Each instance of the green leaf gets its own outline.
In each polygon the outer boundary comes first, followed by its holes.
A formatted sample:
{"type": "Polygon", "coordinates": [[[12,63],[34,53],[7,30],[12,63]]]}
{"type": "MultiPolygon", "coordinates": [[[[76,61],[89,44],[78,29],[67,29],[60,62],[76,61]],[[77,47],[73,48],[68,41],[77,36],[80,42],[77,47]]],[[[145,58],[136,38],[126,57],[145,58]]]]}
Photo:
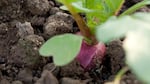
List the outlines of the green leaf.
{"type": "Polygon", "coordinates": [[[118,12],[119,11],[120,11],[122,6],[124,2],[124,0],[114,0],[116,1],[112,0],[105,0],[108,10],[111,15],[117,14],[118,12]]]}
{"type": "Polygon", "coordinates": [[[96,34],[99,41],[108,42],[109,42],[115,39],[120,38],[125,36],[125,35],[128,31],[132,31],[133,29],[133,31],[140,28],[150,28],[150,23],[149,25],[150,21],[150,13],[137,13],[131,16],[127,16],[121,17],[120,18],[114,17],[110,18],[107,22],[97,27],[97,31],[96,34]]]}
{"type": "MultiPolygon", "coordinates": [[[[79,13],[90,13],[94,12],[94,10],[86,8],[87,7],[84,7],[82,0],[78,0],[80,1],[75,1],[68,4],[70,4],[74,7],[75,11],[79,13]]],[[[62,10],[68,10],[68,8],[64,5],[60,7],[62,10]]],[[[68,2],[67,1],[67,3],[68,3],[68,2]]]]}
{"type": "Polygon", "coordinates": [[[97,31],[97,36],[100,42],[101,41],[106,42],[110,42],[111,40],[120,38],[121,37],[126,36],[126,38],[123,44],[123,48],[125,49],[126,55],[126,62],[129,66],[133,73],[138,76],[138,78],[147,84],[150,84],[150,64],[149,66],[150,58],[150,22],[150,13],[137,13],[135,14],[130,16],[126,16],[118,18],[114,17],[112,18],[108,21],[102,25],[97,28],[99,28],[97,31]]]}
{"type": "Polygon", "coordinates": [[[77,11],[77,12],[86,13],[90,13],[94,12],[94,10],[86,8],[87,7],[84,7],[82,0],[81,0],[77,2],[73,2],[72,5],[77,11]]]}
{"type": "MultiPolygon", "coordinates": [[[[86,7],[93,10],[97,10],[88,16],[86,17],[92,17],[93,16],[94,17],[95,15],[95,18],[99,18],[100,22],[102,22],[106,21],[109,17],[114,15],[119,11],[121,7],[124,2],[124,0],[87,0],[86,5],[87,3],[86,7]]],[[[91,18],[90,20],[92,20],[91,18]]]]}
{"type": "Polygon", "coordinates": [[[76,56],[80,50],[81,45],[82,41],[82,37],[80,36],[75,35],[71,34],[63,34],[65,35],[61,35],[55,36],[47,41],[47,42],[42,45],[39,51],[41,55],[46,57],[51,56],[53,56],[54,63],[59,66],[62,66],[67,64],[71,62],[76,56]]]}
{"type": "Polygon", "coordinates": [[[124,0],[114,0],[116,1],[112,0],[86,0],[86,4],[85,6],[90,9],[92,10],[96,10],[91,13],[92,12],[90,12],[86,14],[87,22],[88,26],[92,29],[91,30],[95,32],[95,28],[96,26],[101,24],[105,22],[108,18],[114,15],[117,15],[118,12],[121,8],[124,2],[124,0]]]}
{"type": "Polygon", "coordinates": [[[144,82],[146,83],[144,84],[150,84],[150,63],[149,65],[150,61],[150,29],[140,28],[142,29],[138,29],[134,31],[132,31],[127,33],[127,36],[123,45],[124,48],[126,52],[126,63],[128,64],[134,74],[135,73],[138,77],[138,78],[144,82]]]}
{"type": "Polygon", "coordinates": [[[80,0],[58,0],[56,1],[60,2],[64,4],[68,3],[68,4],[79,1],[80,0]]]}
{"type": "MultiPolygon", "coordinates": [[[[116,1],[112,0],[57,0],[60,2],[64,4],[64,5],[69,4],[71,4],[74,8],[76,12],[85,13],[86,13],[87,23],[87,24],[92,31],[95,31],[95,28],[94,30],[95,26],[96,26],[104,22],[110,17],[117,14],[118,12],[121,8],[124,2],[124,0],[114,0],[116,1]]],[[[67,7],[63,6],[61,8],[66,10],[66,8],[67,7]]]]}
{"type": "Polygon", "coordinates": [[[150,0],[144,0],[140,2],[131,7],[122,13],[120,16],[128,15],[133,13],[137,10],[147,5],[150,5],[150,0]]]}
{"type": "Polygon", "coordinates": [[[67,7],[63,5],[64,6],[60,6],[60,9],[68,11],[68,8],[67,7]]]}

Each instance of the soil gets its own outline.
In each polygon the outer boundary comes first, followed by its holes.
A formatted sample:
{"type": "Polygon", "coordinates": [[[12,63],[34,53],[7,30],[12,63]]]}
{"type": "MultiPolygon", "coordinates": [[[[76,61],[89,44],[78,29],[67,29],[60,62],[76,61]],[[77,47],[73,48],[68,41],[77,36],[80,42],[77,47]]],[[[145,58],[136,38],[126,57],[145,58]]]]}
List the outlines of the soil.
{"type": "MultiPolygon", "coordinates": [[[[41,57],[38,52],[39,47],[48,39],[56,35],[66,33],[75,33],[79,30],[73,18],[68,12],[60,10],[59,7],[61,4],[56,2],[55,0],[1,0],[0,3],[0,84],[102,84],[113,81],[117,72],[125,66],[126,66],[125,61],[125,56],[124,52],[122,48],[122,40],[117,40],[113,41],[107,45],[107,50],[104,61],[98,66],[89,71],[85,71],[75,59],[72,63],[62,67],[58,67],[54,65],[51,57],[47,58],[41,57]]],[[[121,84],[143,84],[139,80],[138,81],[133,73],[129,71],[122,77],[121,84]]],[[[142,0],[127,0],[123,7],[122,11],[126,10],[129,7],[142,0]]],[[[149,7],[145,7],[139,10],[145,12],[150,11],[149,7]]]]}

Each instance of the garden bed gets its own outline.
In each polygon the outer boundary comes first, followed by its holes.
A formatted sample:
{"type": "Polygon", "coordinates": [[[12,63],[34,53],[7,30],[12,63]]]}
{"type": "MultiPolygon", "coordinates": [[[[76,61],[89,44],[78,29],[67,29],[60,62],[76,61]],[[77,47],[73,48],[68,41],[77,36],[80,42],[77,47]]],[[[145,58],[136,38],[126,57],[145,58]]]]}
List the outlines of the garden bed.
{"type": "MultiPolygon", "coordinates": [[[[126,66],[125,61],[125,54],[122,47],[122,40],[116,40],[106,45],[106,52],[105,57],[102,63],[97,63],[95,68],[89,71],[85,71],[76,60],[66,66],[60,67],[55,66],[52,61],[52,58],[45,58],[40,56],[38,50],[41,45],[48,39],[56,35],[67,33],[75,33],[79,31],[78,27],[71,15],[67,11],[63,11],[59,9],[60,3],[58,3],[54,0],[1,0],[0,3],[0,84],[102,84],[113,81],[116,75],[119,70],[126,66]]],[[[129,71],[122,77],[121,84],[143,84],[129,71]]],[[[123,7],[121,11],[125,10],[136,3],[141,0],[127,0],[123,7]]],[[[150,11],[149,7],[145,7],[139,10],[145,12],[150,11]]]]}

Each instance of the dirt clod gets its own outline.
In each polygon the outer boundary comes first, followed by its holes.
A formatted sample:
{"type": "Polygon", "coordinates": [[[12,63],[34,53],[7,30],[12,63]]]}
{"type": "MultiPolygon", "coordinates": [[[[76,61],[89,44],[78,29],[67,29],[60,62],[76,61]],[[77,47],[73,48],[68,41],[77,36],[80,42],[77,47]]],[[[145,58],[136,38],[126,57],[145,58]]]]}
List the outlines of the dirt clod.
{"type": "Polygon", "coordinates": [[[47,20],[45,25],[44,26],[44,33],[47,39],[48,38],[49,38],[55,35],[62,34],[63,33],[67,33],[71,32],[73,25],[73,20],[71,16],[65,13],[58,12],[54,15],[50,16],[47,20]]]}
{"type": "Polygon", "coordinates": [[[23,69],[25,70],[21,70],[18,75],[17,78],[19,80],[20,80],[25,84],[33,84],[32,81],[33,80],[32,71],[29,69],[23,69]]]}
{"type": "Polygon", "coordinates": [[[110,42],[107,48],[107,55],[110,55],[108,56],[112,58],[110,59],[111,65],[111,72],[112,74],[116,74],[123,66],[125,66],[124,62],[122,61],[126,61],[125,60],[124,56],[125,57],[124,51],[122,47],[122,42],[119,40],[114,40],[116,41],[112,41],[111,44],[110,42]]]}
{"type": "Polygon", "coordinates": [[[13,81],[12,84],[24,84],[20,81],[13,81]]]}
{"type": "Polygon", "coordinates": [[[10,82],[6,79],[2,79],[1,81],[0,79],[0,84],[10,84],[10,82]]]}
{"type": "Polygon", "coordinates": [[[64,78],[61,79],[61,84],[86,84],[91,80],[77,80],[69,78],[64,77],[64,78]]]}
{"type": "Polygon", "coordinates": [[[18,22],[16,25],[16,28],[18,28],[18,35],[22,38],[26,37],[25,36],[34,34],[34,31],[31,25],[32,24],[28,22],[22,23],[18,22]]]}
{"type": "Polygon", "coordinates": [[[48,12],[52,15],[53,15],[57,13],[58,12],[60,12],[60,9],[56,7],[55,7],[51,8],[52,9],[48,12]]]}
{"type": "Polygon", "coordinates": [[[37,35],[29,35],[25,37],[23,38],[25,39],[19,39],[18,43],[16,44],[18,45],[13,46],[11,49],[11,53],[14,54],[12,57],[10,57],[9,63],[13,63],[20,67],[24,65],[24,66],[28,66],[28,67],[32,68],[39,65],[36,64],[38,64],[41,58],[38,52],[39,47],[44,41],[45,40],[41,37],[37,35]]]}
{"type": "Polygon", "coordinates": [[[35,17],[32,17],[31,21],[32,25],[38,26],[42,26],[45,22],[46,19],[43,17],[33,16],[35,17]]]}
{"type": "Polygon", "coordinates": [[[43,70],[47,70],[51,72],[54,76],[57,76],[60,70],[61,69],[53,64],[55,63],[49,63],[43,67],[43,70]]]}
{"type": "Polygon", "coordinates": [[[50,71],[44,70],[41,77],[35,84],[59,84],[58,81],[53,75],[50,71]]]}
{"type": "Polygon", "coordinates": [[[30,12],[35,15],[41,15],[47,13],[51,7],[48,1],[49,0],[27,0],[27,7],[30,12]]]}
{"type": "Polygon", "coordinates": [[[143,83],[136,79],[135,75],[131,74],[132,73],[128,73],[126,74],[122,77],[121,84],[143,84],[143,83]]]}
{"type": "Polygon", "coordinates": [[[72,77],[77,79],[80,75],[83,79],[87,79],[85,78],[89,76],[85,76],[86,71],[85,73],[85,71],[80,65],[77,61],[74,61],[69,64],[65,66],[61,67],[60,74],[62,77],[72,77]],[[71,66],[72,68],[70,68],[71,66]],[[73,66],[74,67],[72,67],[72,66],[73,66]]]}

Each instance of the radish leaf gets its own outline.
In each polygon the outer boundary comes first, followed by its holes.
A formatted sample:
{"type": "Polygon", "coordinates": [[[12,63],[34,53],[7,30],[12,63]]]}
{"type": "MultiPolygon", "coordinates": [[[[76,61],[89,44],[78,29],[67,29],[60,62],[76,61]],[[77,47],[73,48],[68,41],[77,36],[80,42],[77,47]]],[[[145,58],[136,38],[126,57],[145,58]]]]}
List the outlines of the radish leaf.
{"type": "Polygon", "coordinates": [[[134,31],[128,32],[126,36],[127,36],[123,45],[124,48],[126,52],[126,62],[129,66],[131,68],[132,72],[136,74],[138,78],[144,82],[146,83],[144,84],[150,84],[150,64],[149,66],[150,58],[150,51],[149,53],[150,49],[150,29],[149,29],[142,28],[138,29],[134,31]]]}
{"type": "Polygon", "coordinates": [[[96,32],[98,40],[105,42],[109,42],[117,38],[119,38],[124,37],[127,32],[132,30],[133,31],[140,28],[150,28],[150,23],[149,25],[150,21],[150,13],[146,14],[148,13],[137,13],[131,16],[129,16],[119,17],[120,18],[115,17],[115,16],[111,18],[105,23],[99,26],[97,26],[97,32],[96,32]]]}
{"type": "MultiPolygon", "coordinates": [[[[110,17],[114,15],[118,15],[117,14],[120,10],[125,0],[114,0],[116,1],[112,0],[72,0],[68,2],[67,0],[57,0],[60,2],[64,4],[64,5],[69,4],[73,6],[76,12],[85,13],[86,13],[87,23],[87,24],[93,33],[95,30],[95,26],[96,26],[104,22],[110,17]]],[[[66,10],[66,7],[62,6],[61,8],[66,10]]]]}
{"type": "Polygon", "coordinates": [[[133,13],[137,10],[145,6],[150,4],[150,0],[144,0],[134,5],[122,13],[120,16],[128,15],[133,13]]]}
{"type": "Polygon", "coordinates": [[[53,56],[54,63],[59,66],[62,66],[69,63],[75,58],[78,53],[79,53],[82,41],[82,37],[80,36],[75,35],[71,34],[63,34],[65,35],[61,35],[55,36],[43,44],[39,51],[41,55],[46,57],[53,56]]]}
{"type": "Polygon", "coordinates": [[[116,39],[121,37],[126,36],[126,38],[123,44],[123,48],[125,49],[126,55],[126,62],[132,71],[137,75],[139,79],[148,84],[150,83],[150,64],[149,66],[150,58],[150,22],[150,13],[137,13],[135,14],[130,16],[126,16],[117,18],[112,18],[102,25],[100,26],[98,26],[97,34],[97,38],[100,40],[98,41],[109,42],[114,39],[116,39]]]}

